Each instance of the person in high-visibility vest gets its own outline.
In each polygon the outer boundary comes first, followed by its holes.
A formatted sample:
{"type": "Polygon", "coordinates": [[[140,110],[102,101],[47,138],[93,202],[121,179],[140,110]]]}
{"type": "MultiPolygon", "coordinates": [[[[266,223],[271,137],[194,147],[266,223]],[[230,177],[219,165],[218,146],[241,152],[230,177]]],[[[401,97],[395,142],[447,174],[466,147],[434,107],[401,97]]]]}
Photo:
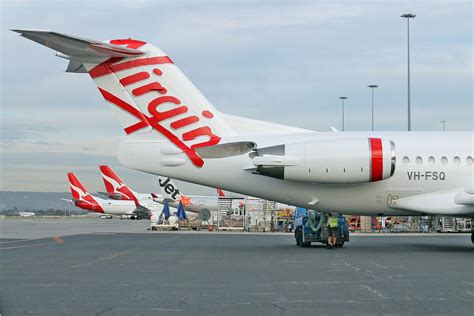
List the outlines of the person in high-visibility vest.
{"type": "Polygon", "coordinates": [[[337,216],[332,216],[332,215],[328,213],[327,223],[328,229],[328,247],[332,249],[335,249],[336,243],[336,238],[338,227],[338,220],[337,216]]]}

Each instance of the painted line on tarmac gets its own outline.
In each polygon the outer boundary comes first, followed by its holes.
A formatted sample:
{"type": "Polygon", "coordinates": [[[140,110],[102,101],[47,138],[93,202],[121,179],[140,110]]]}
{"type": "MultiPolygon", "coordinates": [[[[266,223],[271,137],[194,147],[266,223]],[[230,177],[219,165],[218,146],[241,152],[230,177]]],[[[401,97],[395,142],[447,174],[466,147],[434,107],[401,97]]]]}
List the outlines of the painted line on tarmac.
{"type": "Polygon", "coordinates": [[[13,243],[24,242],[31,241],[31,239],[20,239],[18,240],[4,241],[0,242],[0,244],[6,244],[13,243]]]}
{"type": "Polygon", "coordinates": [[[173,312],[181,312],[184,310],[173,309],[157,308],[153,308],[150,310],[154,311],[158,311],[173,312]]]}
{"type": "Polygon", "coordinates": [[[52,239],[55,240],[58,244],[62,244],[64,243],[64,239],[63,241],[59,236],[53,236],[52,239]]]}
{"type": "MultiPolygon", "coordinates": [[[[22,245],[18,246],[4,247],[0,248],[0,250],[7,250],[23,248],[36,247],[49,245],[60,244],[64,244],[64,241],[58,236],[54,236],[51,238],[55,241],[54,242],[40,243],[36,244],[22,245]]],[[[25,241],[33,241],[31,240],[22,240],[25,241]]]]}

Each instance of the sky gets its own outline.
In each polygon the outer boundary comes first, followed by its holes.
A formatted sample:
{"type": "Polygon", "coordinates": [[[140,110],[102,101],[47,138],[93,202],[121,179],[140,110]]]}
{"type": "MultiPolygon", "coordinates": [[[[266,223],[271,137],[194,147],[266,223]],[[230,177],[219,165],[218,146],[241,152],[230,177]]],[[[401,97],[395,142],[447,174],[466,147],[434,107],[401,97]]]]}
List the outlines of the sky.
{"type": "MultiPolygon", "coordinates": [[[[58,1],[2,0],[1,4],[1,53],[0,190],[17,191],[68,191],[66,172],[74,171],[91,192],[104,189],[97,165],[109,163],[134,190],[145,192],[158,191],[156,177],[122,167],[116,157],[117,145],[125,134],[87,75],[64,73],[68,61],[54,56],[54,52],[11,32],[11,28],[45,29],[97,40],[130,37],[147,41],[164,50],[220,112],[321,131],[341,127],[341,105],[338,96],[347,96],[345,111],[345,131],[362,131],[371,129],[371,92],[367,84],[380,85],[375,91],[375,130],[406,130],[407,102],[407,24],[400,14],[410,12],[418,15],[410,23],[411,52],[412,128],[417,131],[441,130],[441,120],[446,120],[446,130],[473,131],[474,121],[472,69],[473,6],[471,1],[156,1],[149,0],[97,1],[58,1]]],[[[186,193],[200,194],[213,193],[211,189],[178,182],[186,193]]]]}

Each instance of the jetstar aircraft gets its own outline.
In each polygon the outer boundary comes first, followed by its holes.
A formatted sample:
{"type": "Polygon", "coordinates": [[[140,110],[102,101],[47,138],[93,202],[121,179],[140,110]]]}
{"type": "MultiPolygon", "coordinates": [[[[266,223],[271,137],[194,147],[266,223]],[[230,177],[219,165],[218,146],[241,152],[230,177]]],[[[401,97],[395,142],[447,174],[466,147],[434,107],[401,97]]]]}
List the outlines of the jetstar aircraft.
{"type": "Polygon", "coordinates": [[[153,215],[160,215],[162,210],[162,205],[152,202],[145,206],[138,204],[138,202],[133,200],[106,200],[91,195],[77,178],[74,173],[68,173],[68,177],[72,196],[72,201],[68,201],[78,207],[89,211],[114,215],[130,215],[131,219],[149,218],[153,215]]]}
{"type": "Polygon", "coordinates": [[[59,52],[59,56],[69,59],[68,72],[87,72],[98,87],[100,93],[118,116],[128,138],[119,145],[118,159],[127,167],[145,172],[167,176],[186,181],[307,208],[347,214],[368,215],[444,215],[474,218],[473,132],[317,132],[228,115],[218,112],[161,49],[143,41],[131,39],[118,39],[105,42],[83,39],[49,31],[29,30],[14,30],[23,36],[59,52]]]}
{"type": "Polygon", "coordinates": [[[182,194],[180,190],[170,178],[159,176],[159,184],[161,192],[162,199],[161,203],[168,203],[171,207],[177,208],[180,202],[181,202],[185,210],[191,212],[199,213],[204,210],[213,211],[218,211],[218,199],[226,197],[224,193],[221,189],[217,189],[217,196],[193,195],[186,195],[182,194]]]}

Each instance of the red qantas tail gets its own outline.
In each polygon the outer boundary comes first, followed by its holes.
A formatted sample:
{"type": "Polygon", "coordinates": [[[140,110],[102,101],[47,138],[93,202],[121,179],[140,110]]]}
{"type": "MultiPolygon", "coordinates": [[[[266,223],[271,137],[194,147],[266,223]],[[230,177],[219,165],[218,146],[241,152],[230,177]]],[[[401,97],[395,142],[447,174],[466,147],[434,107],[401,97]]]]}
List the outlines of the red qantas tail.
{"type": "Polygon", "coordinates": [[[130,189],[120,178],[109,166],[105,165],[99,166],[107,192],[109,196],[115,199],[124,200],[132,200],[136,201],[137,199],[136,195],[133,190],[130,189]]]}
{"type": "Polygon", "coordinates": [[[103,213],[104,212],[102,208],[95,198],[90,194],[88,193],[86,189],[81,182],[77,178],[74,173],[68,173],[68,177],[74,205],[83,209],[89,210],[91,211],[103,213]]]}
{"type": "Polygon", "coordinates": [[[83,196],[84,198],[88,193],[86,189],[83,185],[78,179],[75,174],[71,172],[72,173],[68,173],[68,177],[71,191],[73,199],[77,200],[81,200],[83,196]]]}

